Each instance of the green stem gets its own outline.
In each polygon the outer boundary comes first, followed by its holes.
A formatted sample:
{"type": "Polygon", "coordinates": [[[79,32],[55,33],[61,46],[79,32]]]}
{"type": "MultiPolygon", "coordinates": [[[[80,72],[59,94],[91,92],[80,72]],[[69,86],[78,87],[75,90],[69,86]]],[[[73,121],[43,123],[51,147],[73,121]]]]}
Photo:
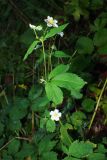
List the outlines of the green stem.
{"type": "Polygon", "coordinates": [[[44,41],[42,39],[41,43],[42,41],[43,52],[44,60],[44,64],[45,76],[45,81],[46,79],[46,58],[44,46],[44,41]]]}
{"type": "Polygon", "coordinates": [[[52,71],[52,59],[51,61],[52,54],[52,50],[49,44],[49,69],[48,67],[49,72],[52,71]]]}
{"type": "Polygon", "coordinates": [[[3,91],[3,93],[5,100],[8,106],[9,103],[5,92],[5,91],[3,91]]]}
{"type": "Polygon", "coordinates": [[[47,26],[44,32],[44,37],[45,37],[48,27],[47,26]]]}
{"type": "Polygon", "coordinates": [[[96,105],[95,110],[91,119],[88,129],[90,130],[91,127],[95,118],[99,105],[101,99],[106,86],[107,82],[107,77],[106,79],[102,89],[99,97],[96,105]]]}
{"type": "Polygon", "coordinates": [[[51,52],[49,56],[50,64],[50,69],[52,72],[52,63],[51,54],[51,52]]]}
{"type": "Polygon", "coordinates": [[[34,115],[34,111],[32,111],[32,137],[33,135],[35,130],[34,123],[34,117],[35,119],[34,115]]]}
{"type": "Polygon", "coordinates": [[[36,30],[34,30],[35,36],[36,34],[36,39],[38,39],[38,36],[36,30]]]}
{"type": "Polygon", "coordinates": [[[77,52],[77,50],[75,50],[71,57],[70,56],[69,63],[71,63],[71,61],[76,54],[77,52]]]}
{"type": "Polygon", "coordinates": [[[107,123],[107,115],[104,121],[104,125],[106,125],[107,123]]]}

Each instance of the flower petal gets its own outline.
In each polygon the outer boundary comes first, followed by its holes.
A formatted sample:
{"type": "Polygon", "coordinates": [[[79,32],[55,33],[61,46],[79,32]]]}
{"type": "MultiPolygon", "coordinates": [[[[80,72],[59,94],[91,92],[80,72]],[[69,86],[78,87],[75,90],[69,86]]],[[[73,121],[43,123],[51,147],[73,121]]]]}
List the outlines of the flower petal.
{"type": "Polygon", "coordinates": [[[50,115],[53,115],[54,112],[52,111],[51,110],[50,115]]]}

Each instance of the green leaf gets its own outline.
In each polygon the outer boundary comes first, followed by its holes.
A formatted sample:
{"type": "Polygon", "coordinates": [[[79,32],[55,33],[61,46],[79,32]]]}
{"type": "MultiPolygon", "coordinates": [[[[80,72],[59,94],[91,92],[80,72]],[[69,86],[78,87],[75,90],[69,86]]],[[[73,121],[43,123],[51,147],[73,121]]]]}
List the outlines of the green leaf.
{"type": "Polygon", "coordinates": [[[94,48],[93,42],[90,38],[86,37],[80,37],[77,42],[76,45],[76,51],[77,49],[78,53],[83,54],[91,54],[93,52],[94,48]]]}
{"type": "Polygon", "coordinates": [[[13,155],[18,152],[20,145],[20,141],[15,139],[15,140],[12,141],[8,146],[8,152],[9,154],[13,154],[13,155]]]}
{"type": "Polygon", "coordinates": [[[71,93],[72,97],[74,97],[76,99],[81,99],[83,95],[81,94],[79,90],[77,90],[71,89],[71,93]]]}
{"type": "Polygon", "coordinates": [[[55,146],[57,142],[58,141],[54,141],[50,140],[51,139],[47,136],[46,136],[42,138],[38,145],[39,149],[39,154],[42,155],[43,153],[50,152],[55,146]]]}
{"type": "Polygon", "coordinates": [[[105,115],[107,116],[107,101],[104,101],[102,105],[102,109],[103,109],[105,115]]]}
{"type": "MultiPolygon", "coordinates": [[[[0,149],[2,147],[5,142],[5,138],[3,137],[4,138],[0,138],[0,149]]],[[[0,136],[1,136],[1,135],[0,134],[0,136]]]]}
{"type": "Polygon", "coordinates": [[[99,48],[98,49],[98,53],[101,54],[107,54],[107,45],[105,45],[99,48]]]}
{"type": "Polygon", "coordinates": [[[64,74],[60,74],[55,77],[52,79],[52,83],[56,84],[57,86],[65,88],[69,90],[73,90],[71,89],[78,90],[79,90],[87,83],[77,75],[72,73],[62,73],[64,74]]]}
{"type": "Polygon", "coordinates": [[[69,65],[59,64],[61,65],[59,65],[51,71],[48,78],[50,79],[62,73],[66,73],[64,72],[68,71],[69,67],[69,65]]]}
{"type": "MultiPolygon", "coordinates": [[[[101,18],[100,16],[96,18],[94,22],[94,25],[90,26],[92,27],[92,31],[97,31],[104,28],[106,26],[107,22],[107,18],[102,16],[101,18]]],[[[97,0],[97,1],[98,1],[99,0],[97,0]]]]}
{"type": "Polygon", "coordinates": [[[60,51],[55,51],[54,56],[58,58],[69,58],[70,56],[65,53],[66,52],[60,51]]]}
{"type": "Polygon", "coordinates": [[[24,110],[28,108],[29,106],[29,100],[26,98],[15,97],[14,106],[20,109],[20,110],[24,110]]]}
{"type": "Polygon", "coordinates": [[[45,125],[47,121],[47,118],[40,118],[40,128],[44,128],[45,125]]]}
{"type": "Polygon", "coordinates": [[[32,101],[36,99],[40,96],[42,92],[42,88],[38,86],[38,87],[33,85],[30,90],[29,93],[29,99],[32,101]]]}
{"type": "Polygon", "coordinates": [[[90,6],[92,10],[96,10],[101,9],[104,3],[104,1],[100,0],[92,0],[91,2],[91,6],[90,6]]]}
{"type": "Polygon", "coordinates": [[[56,125],[54,121],[50,119],[49,119],[46,124],[46,127],[47,131],[52,132],[54,132],[56,128],[56,125]]]}
{"type": "Polygon", "coordinates": [[[102,140],[103,144],[105,144],[106,146],[107,142],[107,137],[103,137],[103,142],[102,140]]]}
{"type": "Polygon", "coordinates": [[[43,97],[38,97],[33,103],[31,107],[33,111],[37,111],[40,112],[45,110],[46,108],[46,106],[49,102],[48,98],[45,96],[43,97]]]}
{"type": "Polygon", "coordinates": [[[57,160],[57,153],[52,151],[51,152],[47,152],[43,154],[41,160],[50,160],[50,156],[51,158],[51,160],[57,160]]]}
{"type": "Polygon", "coordinates": [[[3,160],[13,160],[12,156],[5,154],[3,156],[3,160]]]}
{"type": "Polygon", "coordinates": [[[66,146],[62,144],[61,148],[62,148],[63,153],[67,154],[68,155],[69,155],[69,151],[67,147],[68,146],[66,146]]]}
{"type": "Polygon", "coordinates": [[[71,117],[72,124],[73,124],[76,129],[79,127],[81,127],[83,123],[83,120],[87,119],[86,118],[85,114],[83,112],[79,111],[75,112],[74,112],[71,117]]]}
{"type": "Polygon", "coordinates": [[[18,120],[24,118],[25,117],[27,113],[27,109],[29,105],[29,103],[28,99],[24,98],[15,97],[14,103],[12,108],[11,106],[11,109],[9,113],[9,115],[10,119],[14,120],[18,120]]]}
{"type": "Polygon", "coordinates": [[[100,153],[93,153],[88,156],[88,160],[106,160],[106,156],[104,154],[100,153]]]}
{"type": "Polygon", "coordinates": [[[38,43],[40,41],[34,41],[30,46],[27,51],[25,55],[23,60],[26,60],[28,57],[33,51],[35,47],[38,43]]]}
{"type": "Polygon", "coordinates": [[[25,117],[27,113],[27,110],[26,109],[22,109],[22,111],[20,108],[16,107],[12,107],[10,111],[9,116],[12,120],[17,120],[21,119],[25,117]]]}
{"type": "Polygon", "coordinates": [[[101,153],[107,153],[107,149],[105,148],[103,144],[98,144],[98,150],[97,148],[96,152],[101,153]]]}
{"type": "Polygon", "coordinates": [[[48,82],[47,82],[45,86],[46,94],[49,100],[53,102],[57,105],[62,103],[63,99],[63,93],[59,87],[56,87],[58,86],[52,83],[48,82]]]}
{"type": "Polygon", "coordinates": [[[69,124],[64,124],[66,125],[61,125],[60,129],[61,139],[62,143],[63,143],[68,146],[70,145],[72,140],[68,133],[68,130],[71,129],[72,129],[72,125],[69,126],[69,124]]]}
{"type": "Polygon", "coordinates": [[[78,141],[74,141],[70,146],[69,151],[69,155],[72,155],[73,157],[80,158],[86,157],[92,153],[93,153],[93,148],[91,144],[90,146],[90,144],[83,141],[79,142],[78,141]]]}
{"type": "Polygon", "coordinates": [[[94,110],[95,102],[95,101],[90,98],[85,98],[82,103],[82,105],[83,109],[87,112],[92,112],[94,110]]]}
{"type": "Polygon", "coordinates": [[[3,123],[0,122],[0,136],[1,136],[4,130],[4,126],[5,127],[3,123]]]}
{"type": "Polygon", "coordinates": [[[8,126],[8,128],[12,131],[19,131],[20,130],[22,125],[21,124],[20,120],[10,120],[8,126]]]}
{"type": "Polygon", "coordinates": [[[94,37],[94,44],[99,47],[102,46],[104,46],[107,42],[107,29],[105,28],[103,29],[102,29],[97,32],[96,33],[94,37]]]}
{"type": "Polygon", "coordinates": [[[47,39],[54,36],[59,33],[61,32],[67,27],[68,23],[63,25],[62,25],[56,28],[49,29],[51,30],[46,34],[45,39],[47,39]]]}
{"type": "Polygon", "coordinates": [[[70,157],[66,157],[62,160],[81,160],[76,158],[70,157]]]}
{"type": "Polygon", "coordinates": [[[15,154],[16,159],[22,159],[26,158],[26,157],[31,155],[35,153],[35,147],[31,144],[25,142],[21,148],[21,150],[20,151],[16,153],[16,156],[15,154]]]}

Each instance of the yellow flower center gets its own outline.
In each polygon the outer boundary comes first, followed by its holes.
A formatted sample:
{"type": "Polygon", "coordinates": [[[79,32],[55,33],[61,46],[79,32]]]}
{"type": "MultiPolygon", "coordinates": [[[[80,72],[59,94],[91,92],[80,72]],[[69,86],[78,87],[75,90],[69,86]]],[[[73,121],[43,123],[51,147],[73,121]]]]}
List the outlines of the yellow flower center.
{"type": "Polygon", "coordinates": [[[54,117],[58,117],[58,113],[54,113],[54,117]]]}
{"type": "Polygon", "coordinates": [[[52,20],[51,18],[49,21],[50,24],[53,24],[54,22],[53,18],[52,20]]]}

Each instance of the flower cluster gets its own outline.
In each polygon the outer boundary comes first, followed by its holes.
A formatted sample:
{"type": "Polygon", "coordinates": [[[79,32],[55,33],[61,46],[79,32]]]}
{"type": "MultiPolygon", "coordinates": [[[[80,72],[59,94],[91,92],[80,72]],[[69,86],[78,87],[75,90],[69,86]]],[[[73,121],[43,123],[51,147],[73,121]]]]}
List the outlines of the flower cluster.
{"type": "MultiPolygon", "coordinates": [[[[54,19],[52,18],[54,17],[47,16],[47,19],[44,19],[44,20],[47,24],[48,27],[54,27],[58,28],[58,20],[54,19]]],[[[43,29],[41,25],[37,26],[30,24],[29,23],[29,27],[35,31],[41,31],[43,29]]],[[[62,37],[65,35],[63,34],[65,33],[61,32],[57,34],[60,35],[62,37]]]]}
{"type": "Polygon", "coordinates": [[[60,113],[58,109],[54,109],[56,110],[50,112],[51,118],[53,121],[59,121],[59,120],[61,117],[61,111],[60,113]]]}
{"type": "Polygon", "coordinates": [[[41,26],[37,26],[30,24],[29,23],[29,27],[34,30],[41,31],[42,30],[42,26],[40,25],[41,26]]]}

